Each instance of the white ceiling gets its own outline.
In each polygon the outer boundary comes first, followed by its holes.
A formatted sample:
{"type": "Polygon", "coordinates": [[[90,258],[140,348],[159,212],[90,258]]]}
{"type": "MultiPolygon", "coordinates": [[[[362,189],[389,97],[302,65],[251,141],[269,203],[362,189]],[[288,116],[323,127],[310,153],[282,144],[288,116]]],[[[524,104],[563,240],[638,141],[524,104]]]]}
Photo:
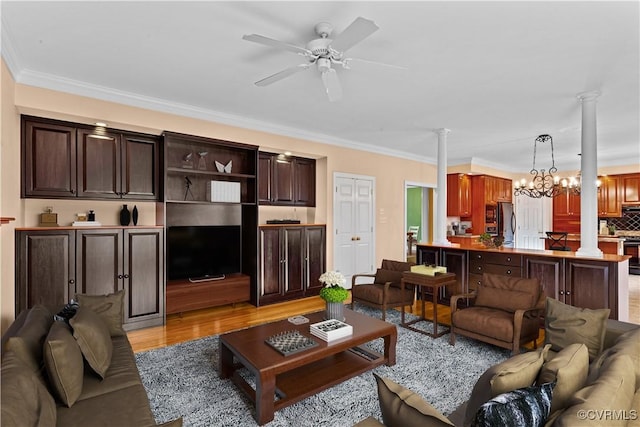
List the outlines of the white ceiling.
{"type": "Polygon", "coordinates": [[[449,165],[471,163],[525,173],[531,168],[534,138],[540,133],[552,134],[558,170],[579,169],[581,107],[576,95],[584,91],[600,90],[597,110],[599,167],[640,163],[640,24],[639,1],[580,1],[356,2],[53,2],[1,1],[2,54],[17,82],[333,144],[338,144],[435,162],[437,137],[432,129],[449,128],[448,145],[449,165]],[[302,46],[315,37],[314,25],[325,20],[335,25],[334,38],[358,16],[373,20],[381,29],[348,51],[349,56],[408,67],[404,70],[353,61],[351,70],[337,69],[343,89],[343,100],[331,104],[326,97],[319,74],[314,67],[264,88],[252,83],[285,68],[305,62],[300,55],[242,40],[242,35],[254,33],[302,46]]]}

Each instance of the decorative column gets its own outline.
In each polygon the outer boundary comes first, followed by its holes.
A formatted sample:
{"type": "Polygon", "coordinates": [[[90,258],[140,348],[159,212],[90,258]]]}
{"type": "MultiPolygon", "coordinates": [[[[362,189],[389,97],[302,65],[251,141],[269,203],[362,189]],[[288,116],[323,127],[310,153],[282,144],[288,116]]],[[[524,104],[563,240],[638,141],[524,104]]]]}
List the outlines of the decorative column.
{"type": "Polygon", "coordinates": [[[447,195],[447,135],[451,130],[444,128],[435,130],[438,136],[437,180],[436,195],[436,203],[435,222],[433,244],[447,246],[452,244],[446,239],[446,217],[447,195]]]}
{"type": "Polygon", "coordinates": [[[595,91],[591,91],[578,94],[582,107],[581,152],[581,219],[580,229],[581,235],[580,246],[575,256],[603,257],[603,253],[598,247],[598,220],[597,215],[598,209],[597,190],[597,143],[596,120],[596,102],[601,92],[595,91]]]}

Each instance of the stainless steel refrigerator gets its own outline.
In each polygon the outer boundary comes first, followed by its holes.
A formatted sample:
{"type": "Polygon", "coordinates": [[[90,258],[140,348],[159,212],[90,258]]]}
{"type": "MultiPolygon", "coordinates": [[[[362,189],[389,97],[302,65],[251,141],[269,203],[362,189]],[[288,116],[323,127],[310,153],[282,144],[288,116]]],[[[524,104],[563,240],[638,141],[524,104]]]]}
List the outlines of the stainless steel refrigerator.
{"type": "Polygon", "coordinates": [[[515,239],[516,221],[513,203],[507,202],[499,202],[497,206],[496,220],[497,224],[497,232],[504,237],[504,247],[514,248],[515,239]]]}

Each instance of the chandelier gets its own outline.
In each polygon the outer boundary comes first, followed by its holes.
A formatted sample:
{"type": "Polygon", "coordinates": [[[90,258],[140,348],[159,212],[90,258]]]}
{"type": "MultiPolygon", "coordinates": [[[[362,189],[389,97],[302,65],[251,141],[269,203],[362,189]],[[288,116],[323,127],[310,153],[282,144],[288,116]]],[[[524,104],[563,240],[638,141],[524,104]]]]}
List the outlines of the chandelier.
{"type": "MultiPolygon", "coordinates": [[[[581,177],[579,171],[576,177],[572,176],[560,180],[560,185],[564,192],[568,192],[572,193],[576,195],[581,195],[581,177]]],[[[597,190],[599,191],[602,184],[602,180],[598,179],[597,178],[596,183],[597,190]]]]}
{"type": "Polygon", "coordinates": [[[550,135],[544,134],[538,136],[535,140],[534,145],[533,162],[533,166],[530,173],[533,177],[528,183],[524,177],[521,181],[516,181],[514,188],[514,196],[524,195],[533,198],[554,197],[567,191],[568,186],[561,185],[560,177],[552,175],[557,172],[555,165],[553,144],[553,140],[550,135]],[[550,142],[551,154],[551,166],[548,170],[542,169],[536,169],[536,162],[537,144],[550,142]]]}

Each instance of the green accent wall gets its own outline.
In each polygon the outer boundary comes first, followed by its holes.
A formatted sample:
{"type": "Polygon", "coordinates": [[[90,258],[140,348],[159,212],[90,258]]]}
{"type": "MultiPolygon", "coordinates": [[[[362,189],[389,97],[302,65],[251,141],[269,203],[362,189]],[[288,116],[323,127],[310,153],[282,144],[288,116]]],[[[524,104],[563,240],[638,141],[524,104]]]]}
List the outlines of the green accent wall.
{"type": "MultiPolygon", "coordinates": [[[[407,188],[407,230],[409,226],[420,226],[422,223],[422,204],[423,206],[422,195],[423,189],[418,187],[413,188],[407,188]]],[[[422,240],[423,231],[421,226],[416,240],[419,242],[422,240]]]]}

